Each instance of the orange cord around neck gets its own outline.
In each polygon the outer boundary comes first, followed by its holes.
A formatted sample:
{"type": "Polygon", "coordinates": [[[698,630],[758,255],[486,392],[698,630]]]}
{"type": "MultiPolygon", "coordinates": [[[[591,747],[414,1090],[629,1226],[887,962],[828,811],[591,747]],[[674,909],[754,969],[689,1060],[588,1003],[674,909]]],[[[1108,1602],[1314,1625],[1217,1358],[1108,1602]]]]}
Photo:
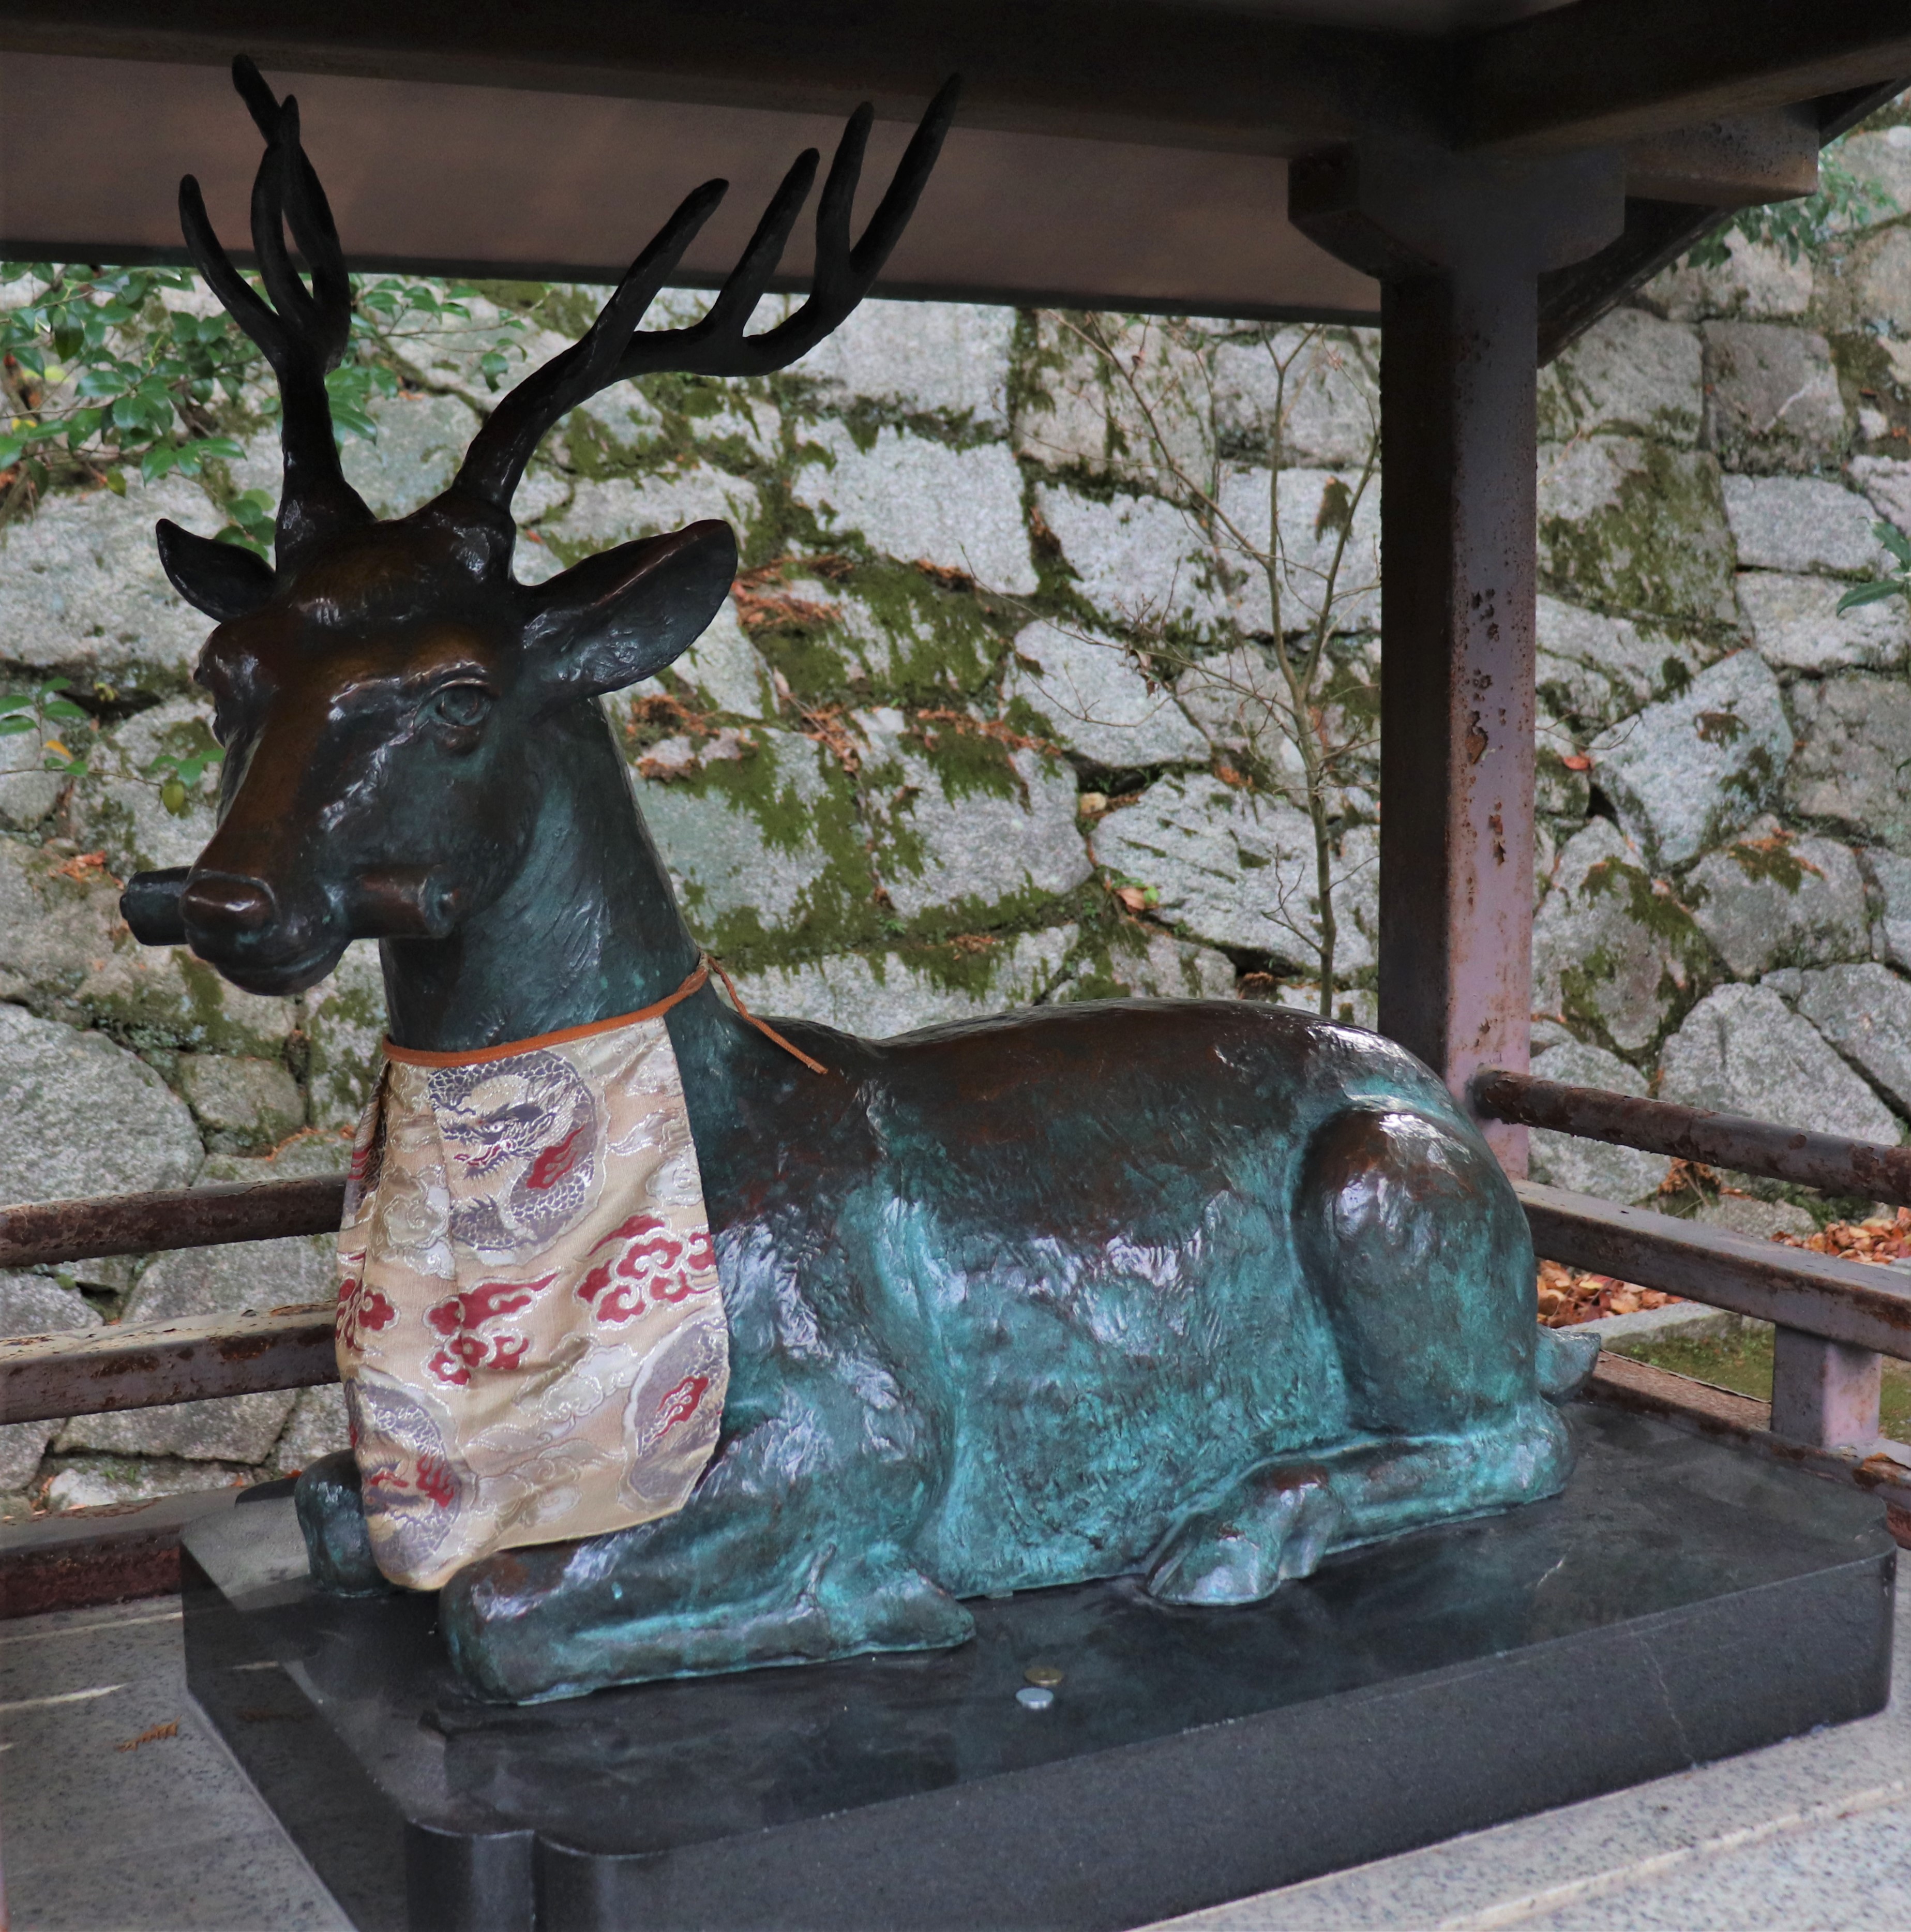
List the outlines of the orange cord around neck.
{"type": "Polygon", "coordinates": [[[721,980],[739,1016],[764,1034],[766,1037],[818,1075],[826,1075],[830,1070],[821,1063],[806,1054],[764,1021],[752,1014],[742,1000],[734,982],[722,964],[708,953],[702,954],[698,972],[692,977],[700,983],[705,970],[713,970],[721,980]]]}
{"type": "Polygon", "coordinates": [[[748,1011],[724,968],[707,953],[700,953],[698,963],[676,990],[661,1000],[637,1011],[484,1048],[434,1051],[398,1048],[387,1038],[383,1047],[387,1058],[404,1064],[430,1067],[448,1067],[497,1061],[538,1049],[561,1045],[644,1020],[661,1018],[702,987],[713,970],[722,981],[739,1016],[816,1074],[827,1075],[829,1069],[796,1046],[777,1030],[748,1011]]]}

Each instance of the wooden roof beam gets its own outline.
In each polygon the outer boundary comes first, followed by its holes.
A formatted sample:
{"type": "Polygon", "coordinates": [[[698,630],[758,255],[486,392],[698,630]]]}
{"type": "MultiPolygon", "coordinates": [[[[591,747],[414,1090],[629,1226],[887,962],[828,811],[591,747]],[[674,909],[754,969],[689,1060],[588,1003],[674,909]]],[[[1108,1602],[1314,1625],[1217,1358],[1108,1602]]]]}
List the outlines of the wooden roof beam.
{"type": "Polygon", "coordinates": [[[1577,0],[1577,3],[1478,34],[1460,49],[1451,136],[1462,148],[1514,153],[1643,140],[1670,130],[1786,108],[1801,101],[1874,86],[1892,75],[1911,73],[1911,3],[1901,0],[1577,0]]]}
{"type": "Polygon", "coordinates": [[[1436,39],[1343,28],[1180,0],[928,0],[875,10],[847,0],[802,0],[768,8],[746,0],[580,0],[538,14],[534,33],[513,0],[471,0],[454,10],[399,0],[181,0],[158,10],[146,0],[0,0],[0,49],[223,66],[241,48],[278,74],[326,73],[838,115],[867,96],[884,118],[912,118],[947,73],[965,75],[963,124],[971,128],[1295,156],[1372,129],[1506,152],[1611,145],[1782,109],[1911,71],[1911,0],[1584,0],[1474,35],[1436,39]]]}
{"type": "Polygon", "coordinates": [[[1716,208],[1731,208],[1810,195],[1816,190],[1821,136],[1816,113],[1809,103],[1755,115],[1741,116],[1651,136],[1629,144],[1626,149],[1627,192],[1630,196],[1689,203],[1716,208]]]}
{"type": "MultiPolygon", "coordinates": [[[[1543,367],[1589,328],[1621,298],[1672,263],[1730,215],[1733,204],[1724,200],[1702,206],[1682,198],[1658,200],[1635,191],[1628,194],[1624,233],[1598,255],[1541,275],[1538,359],[1543,367]]],[[[1823,98],[1805,110],[1820,143],[1837,138],[1895,98],[1911,81],[1902,77],[1823,98]]]]}
{"type": "Polygon", "coordinates": [[[140,0],[0,0],[0,50],[224,67],[242,49],[270,74],[321,73],[840,116],[868,98],[881,118],[911,120],[950,72],[964,76],[962,127],[1283,155],[1350,136],[1361,124],[1423,125],[1446,61],[1444,44],[1164,0],[1057,0],[1035,9],[1010,0],[922,0],[877,10],[839,0],[765,7],[744,0],[584,0],[537,13],[533,31],[520,4],[479,0],[451,9],[395,0],[280,0],[262,10],[247,0],[179,0],[160,12],[140,0]]]}

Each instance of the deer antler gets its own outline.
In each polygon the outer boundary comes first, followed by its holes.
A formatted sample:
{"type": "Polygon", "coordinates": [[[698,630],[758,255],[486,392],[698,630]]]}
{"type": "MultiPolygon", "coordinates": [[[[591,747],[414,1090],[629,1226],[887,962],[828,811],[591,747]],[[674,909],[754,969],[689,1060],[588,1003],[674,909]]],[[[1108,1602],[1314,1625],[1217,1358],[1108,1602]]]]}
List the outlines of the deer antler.
{"type": "Polygon", "coordinates": [[[850,215],[873,113],[866,103],[852,116],[841,139],[818,206],[815,262],[811,293],[802,308],[775,328],[752,337],[742,332],[778,264],[819,166],[817,151],[806,150],[790,169],[709,311],[694,326],[640,333],[638,326],[662,286],[728,190],[723,180],[706,182],[687,197],[638,259],[585,336],[519,385],[501,403],[471,445],[454,488],[505,509],[541,437],[570,409],[616,381],[665,370],[704,375],[760,375],[788,366],[836,328],[864,298],[899,239],[934,166],[953,115],[960,80],[952,77],[932,100],[862,238],[851,244],[850,215]]]}
{"type": "Polygon", "coordinates": [[[342,358],[350,338],[351,295],[342,249],[322,186],[301,146],[298,106],[293,97],[279,102],[252,61],[241,55],[232,62],[233,81],[267,144],[251,191],[251,228],[254,247],[271,304],[261,298],[232,264],[212,228],[196,177],[185,176],[178,190],[182,227],[193,260],[228,313],[264,353],[280,384],[284,482],[278,520],[276,550],[281,568],[320,537],[342,525],[372,521],[370,512],[344,478],[334,434],[324,376],[342,358]],[[312,276],[308,292],[286,247],[286,226],[312,276]]]}

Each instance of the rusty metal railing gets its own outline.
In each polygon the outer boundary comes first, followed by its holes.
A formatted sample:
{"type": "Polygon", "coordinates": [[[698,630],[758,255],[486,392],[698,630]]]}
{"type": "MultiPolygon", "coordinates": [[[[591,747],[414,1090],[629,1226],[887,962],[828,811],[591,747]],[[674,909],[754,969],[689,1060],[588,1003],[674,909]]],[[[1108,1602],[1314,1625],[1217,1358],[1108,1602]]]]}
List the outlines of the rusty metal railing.
{"type": "Polygon", "coordinates": [[[318,1385],[338,1380],[332,1304],[280,1306],[260,1313],[234,1313],[107,1326],[100,1329],[0,1340],[0,1418],[8,1423],[56,1419],[210,1398],[318,1385]]]}
{"type": "MultiPolygon", "coordinates": [[[[1911,1359],[1911,1280],[1894,1270],[1789,1249],[1664,1215],[1520,1183],[1537,1248],[1544,1256],[1774,1323],[1773,1436],[1811,1449],[1866,1458],[1879,1441],[1882,1356],[1911,1359]]],[[[1594,1139],[1736,1172],[1898,1205],[1911,1205],[1911,1149],[1786,1128],[1745,1117],[1630,1096],[1488,1068],[1475,1076],[1468,1096],[1482,1117],[1594,1139]]]]}
{"type": "Polygon", "coordinates": [[[0,1270],[42,1266],[73,1261],[267,1239],[336,1233],[341,1222],[346,1180],[340,1175],[248,1184],[214,1186],[100,1198],[64,1200],[0,1208],[0,1270]]]}
{"type": "MultiPolygon", "coordinates": [[[[254,1312],[136,1323],[0,1340],[0,1422],[23,1422],[120,1411],[190,1400],[316,1385],[337,1380],[330,1304],[283,1305],[254,1312]]],[[[341,1175],[235,1186],[218,1186],[94,1199],[67,1200],[0,1208],[0,1270],[50,1265],[74,1260],[336,1232],[341,1219],[346,1179],[341,1175]]]]}
{"type": "MultiPolygon", "coordinates": [[[[1877,1469],[1880,1358],[1911,1358],[1911,1280],[1897,1271],[1773,1244],[1652,1211],[1522,1182],[1517,1187],[1541,1256],[1774,1323],[1776,1338],[1770,1432],[1826,1473],[1844,1468],[1911,1510],[1911,1468],[1877,1469]]],[[[334,1380],[329,1308],[316,1305],[0,1341],[0,1421],[96,1413],[334,1380]]],[[[1469,1095],[1478,1114],[1870,1199],[1911,1204],[1911,1150],[1792,1130],[1754,1120],[1486,1070],[1469,1095]]],[[[340,1176],[0,1208],[0,1268],[329,1232],[340,1222],[345,1180],[340,1176]]]]}
{"type": "Polygon", "coordinates": [[[1474,1112],[1484,1118],[1544,1129],[1841,1194],[1911,1206],[1911,1149],[1779,1126],[1745,1117],[1540,1079],[1496,1069],[1485,1069],[1474,1076],[1468,1094],[1474,1112]]]}

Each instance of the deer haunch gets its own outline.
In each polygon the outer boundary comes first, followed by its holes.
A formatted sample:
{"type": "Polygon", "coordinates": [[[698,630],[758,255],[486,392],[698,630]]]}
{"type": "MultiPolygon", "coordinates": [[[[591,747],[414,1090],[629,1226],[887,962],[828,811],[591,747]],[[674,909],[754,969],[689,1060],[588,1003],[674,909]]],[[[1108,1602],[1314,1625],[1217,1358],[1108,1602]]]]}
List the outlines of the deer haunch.
{"type": "MultiPolygon", "coordinates": [[[[684,1510],[658,1523],[573,1545],[514,1550],[472,1564],[442,1592],[442,1622],[460,1670],[490,1696],[519,1700],[570,1694],[610,1682],[960,1642],[971,1627],[959,1598],[1139,1570],[1162,1601],[1215,1605],[1258,1600],[1336,1548],[1554,1492],[1569,1470],[1565,1430],[1540,1392],[1532,1249],[1519,1204],[1482,1141],[1425,1069],[1376,1036],[1285,1012],[1238,1005],[1120,1002],[938,1029],[880,1045],[796,1026],[796,1042],[832,1066],[826,1082],[760,1058],[745,1107],[698,1133],[731,1336],[731,1388],[718,1453],[684,1510]]],[[[325,1516],[313,1501],[308,1528],[323,1547],[325,1516]]]]}

